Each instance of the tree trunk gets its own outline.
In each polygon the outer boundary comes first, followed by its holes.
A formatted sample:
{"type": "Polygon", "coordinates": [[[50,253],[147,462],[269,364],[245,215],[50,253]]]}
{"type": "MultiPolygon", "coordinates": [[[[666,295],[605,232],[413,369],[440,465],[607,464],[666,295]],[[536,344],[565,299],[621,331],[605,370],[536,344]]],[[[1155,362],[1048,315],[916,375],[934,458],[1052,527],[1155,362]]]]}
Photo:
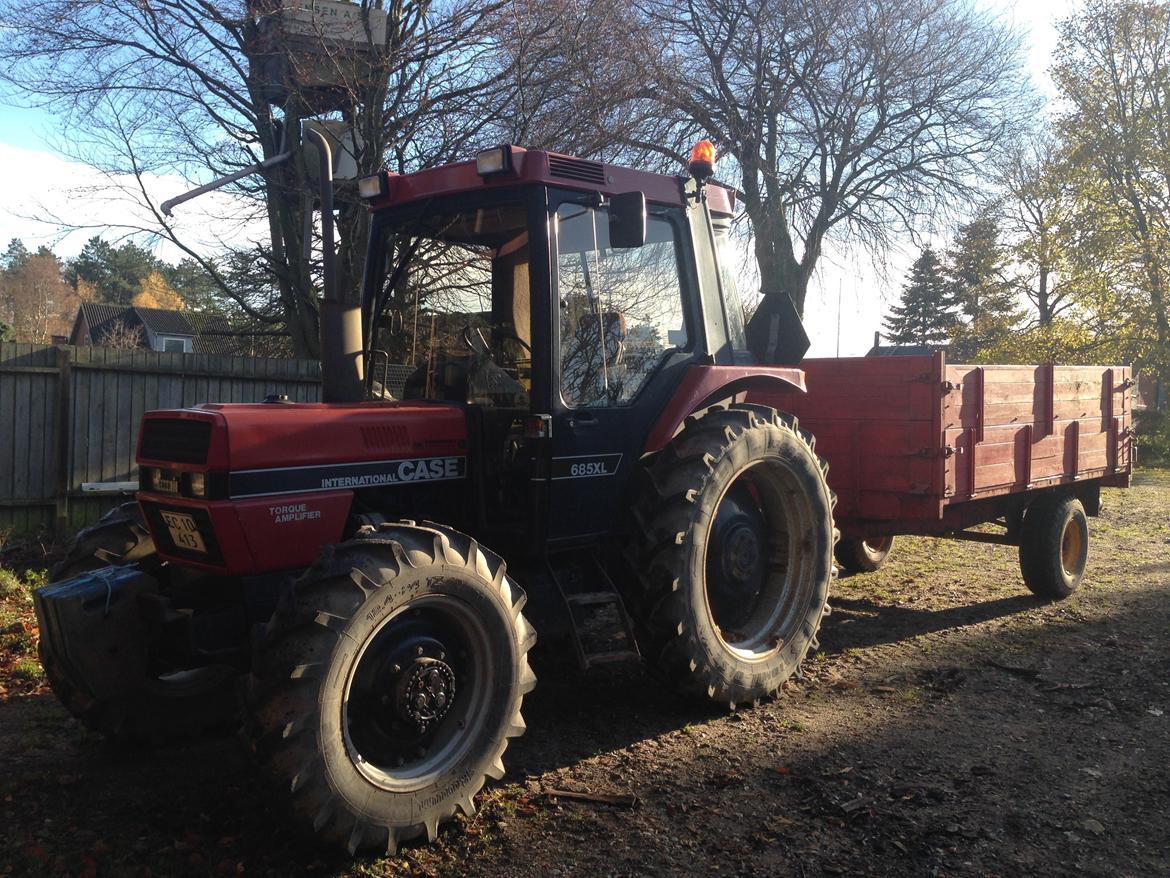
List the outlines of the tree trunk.
{"type": "Polygon", "coordinates": [[[766,296],[787,294],[793,303],[799,315],[803,318],[810,274],[795,256],[792,239],[782,205],[777,201],[759,199],[758,187],[753,187],[756,191],[754,197],[745,198],[745,208],[752,223],[754,235],[754,248],[760,275],[760,291],[766,296]]]}
{"type": "Polygon", "coordinates": [[[1052,315],[1049,302],[1048,289],[1048,277],[1049,273],[1047,267],[1041,266],[1039,272],[1037,296],[1037,305],[1039,324],[1042,327],[1049,325],[1052,319],[1052,315]]]}

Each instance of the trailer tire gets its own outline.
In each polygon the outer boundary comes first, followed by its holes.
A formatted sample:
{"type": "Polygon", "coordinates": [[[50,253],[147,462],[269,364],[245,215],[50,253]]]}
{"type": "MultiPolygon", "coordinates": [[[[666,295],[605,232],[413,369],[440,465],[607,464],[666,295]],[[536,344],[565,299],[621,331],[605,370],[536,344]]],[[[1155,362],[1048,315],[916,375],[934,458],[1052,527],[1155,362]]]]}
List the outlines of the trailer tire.
{"type": "Polygon", "coordinates": [[[835,548],[835,556],[840,567],[852,573],[860,573],[875,572],[883,566],[891,552],[895,541],[894,536],[863,539],[851,538],[841,538],[835,548]]]}
{"type": "Polygon", "coordinates": [[[1079,587],[1086,567],[1089,535],[1086,513],[1080,500],[1070,494],[1039,498],[1027,507],[1022,521],[1019,553],[1020,567],[1026,587],[1039,597],[1052,600],[1065,599],[1079,587]]]}
{"type": "MultiPolygon", "coordinates": [[[[52,691],[65,708],[90,730],[122,743],[160,745],[193,740],[213,731],[225,731],[238,724],[235,669],[225,666],[207,667],[142,679],[136,689],[116,697],[95,697],[82,680],[72,678],[64,663],[56,660],[51,645],[43,639],[38,644],[38,655],[52,691]]],[[[109,511],[97,523],[79,532],[71,541],[64,557],[51,568],[49,582],[54,583],[107,566],[135,566],[165,583],[168,571],[155,552],[153,541],[137,502],[127,502],[109,511]]]]}
{"type": "Polygon", "coordinates": [[[434,840],[440,824],[460,812],[474,814],[473,798],[488,778],[500,779],[504,772],[502,757],[510,739],[525,732],[520,703],[536,682],[526,656],[536,637],[521,612],[525,595],[507,575],[504,561],[469,537],[440,525],[387,524],[340,545],[327,547],[285,597],[263,635],[244,694],[248,708],[247,737],[260,769],[283,789],[296,819],[324,840],[354,852],[371,849],[394,854],[400,842],[421,836],[434,840]]]}
{"type": "Polygon", "coordinates": [[[800,429],[795,418],[758,405],[715,406],[699,417],[688,418],[681,433],[645,467],[633,513],[633,532],[627,558],[634,574],[626,589],[641,648],[653,671],[678,692],[734,708],[774,693],[797,669],[809,651],[818,649],[817,635],[835,573],[833,550],[836,534],[831,513],[835,499],[825,480],[827,465],[815,455],[813,437],[800,429]]]}

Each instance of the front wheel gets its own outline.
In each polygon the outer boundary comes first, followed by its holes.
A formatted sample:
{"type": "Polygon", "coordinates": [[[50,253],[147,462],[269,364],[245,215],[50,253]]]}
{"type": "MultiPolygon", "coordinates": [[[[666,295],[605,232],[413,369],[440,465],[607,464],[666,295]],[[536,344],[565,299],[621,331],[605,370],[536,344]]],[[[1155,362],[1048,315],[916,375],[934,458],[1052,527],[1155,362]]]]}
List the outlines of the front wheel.
{"type": "MultiPolygon", "coordinates": [[[[236,672],[231,666],[214,666],[191,669],[172,668],[152,659],[148,673],[118,696],[97,696],[81,677],[69,670],[70,664],[57,655],[65,644],[52,643],[43,632],[37,650],[48,683],[62,705],[90,729],[109,738],[135,744],[170,744],[195,739],[206,733],[225,731],[238,724],[237,701],[235,694],[236,672]]],[[[99,576],[103,567],[133,567],[153,576],[164,589],[176,572],[161,562],[138,503],[131,500],[109,511],[95,524],[79,532],[70,543],[63,558],[50,569],[49,583],[57,583],[89,572],[99,576]]],[[[93,624],[104,624],[101,613],[96,615],[93,624]]],[[[106,656],[93,654],[89,660],[102,661],[106,656]]],[[[85,654],[85,644],[75,648],[85,654]]]]}
{"type": "Polygon", "coordinates": [[[88,571],[110,566],[124,566],[137,563],[144,571],[155,574],[161,565],[139,504],[133,500],[111,509],[95,524],[78,532],[70,542],[63,557],[51,567],[49,582],[56,582],[88,571]]]}
{"type": "Polygon", "coordinates": [[[654,669],[676,690],[734,707],[774,693],[797,668],[809,650],[817,648],[816,638],[833,576],[833,498],[825,479],[826,466],[815,454],[811,435],[800,431],[795,419],[762,406],[736,405],[729,408],[714,407],[701,417],[689,419],[682,432],[648,465],[635,512],[635,538],[630,560],[638,575],[627,603],[637,622],[643,652],[654,669]]]}
{"type": "Polygon", "coordinates": [[[444,527],[392,524],[327,550],[295,584],[269,625],[246,693],[250,703],[249,735],[261,767],[288,793],[294,814],[311,830],[352,853],[371,848],[394,853],[399,842],[423,835],[433,840],[440,824],[459,811],[474,813],[473,798],[489,777],[500,779],[504,772],[502,756],[509,739],[524,732],[520,702],[536,683],[526,656],[536,637],[521,612],[524,595],[506,573],[504,562],[469,537],[444,527]]]}

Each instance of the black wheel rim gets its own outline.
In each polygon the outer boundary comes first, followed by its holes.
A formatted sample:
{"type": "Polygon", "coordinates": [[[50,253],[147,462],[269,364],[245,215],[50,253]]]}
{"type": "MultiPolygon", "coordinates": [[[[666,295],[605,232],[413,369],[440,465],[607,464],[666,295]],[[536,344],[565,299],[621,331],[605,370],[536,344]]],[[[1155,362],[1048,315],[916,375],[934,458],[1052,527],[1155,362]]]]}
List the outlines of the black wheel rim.
{"type": "Polygon", "coordinates": [[[739,472],[721,497],[709,532],[705,565],[707,607],[714,627],[725,647],[744,660],[762,660],[796,638],[816,583],[816,518],[812,500],[796,474],[779,460],[758,461],[739,472]]]}
{"type": "Polygon", "coordinates": [[[449,595],[435,594],[414,600],[386,618],[364,642],[351,668],[342,709],[343,730],[348,754],[355,767],[372,783],[390,791],[409,791],[431,785],[464,755],[487,710],[489,684],[494,672],[486,627],[466,603],[449,595]]]}

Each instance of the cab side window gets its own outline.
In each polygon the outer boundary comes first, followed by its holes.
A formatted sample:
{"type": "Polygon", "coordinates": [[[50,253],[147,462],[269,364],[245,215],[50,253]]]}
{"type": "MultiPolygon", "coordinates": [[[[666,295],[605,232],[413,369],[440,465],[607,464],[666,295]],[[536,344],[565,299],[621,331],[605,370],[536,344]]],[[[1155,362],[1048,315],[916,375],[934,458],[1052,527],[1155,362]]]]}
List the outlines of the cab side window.
{"type": "Polygon", "coordinates": [[[685,316],[675,226],[664,216],[651,214],[648,220],[646,244],[639,248],[617,249],[609,247],[607,210],[566,203],[557,212],[559,322],[561,391],[566,404],[576,407],[624,406],[631,402],[669,352],[686,348],[690,342],[685,316]]]}

